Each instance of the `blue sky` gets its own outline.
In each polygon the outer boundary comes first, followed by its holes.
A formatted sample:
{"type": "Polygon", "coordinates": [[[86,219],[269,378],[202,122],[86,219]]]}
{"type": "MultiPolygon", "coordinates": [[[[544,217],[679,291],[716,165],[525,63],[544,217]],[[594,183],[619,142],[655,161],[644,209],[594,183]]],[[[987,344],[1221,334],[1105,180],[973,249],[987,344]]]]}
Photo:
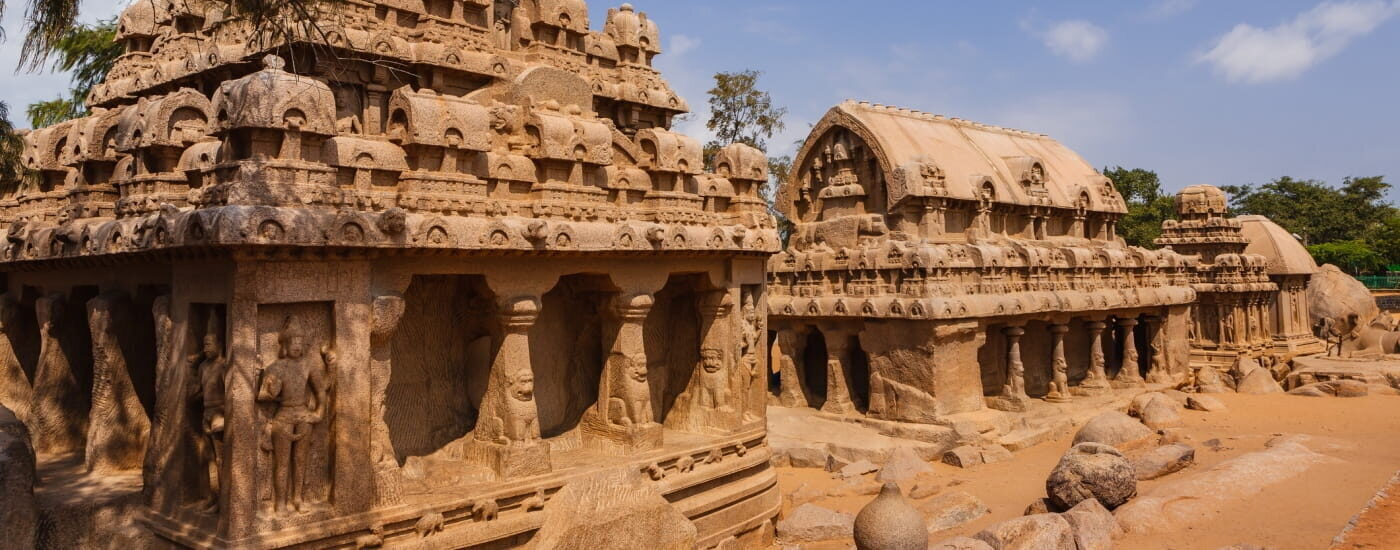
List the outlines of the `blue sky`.
{"type": "MultiPolygon", "coordinates": [[[[1094,166],[1119,165],[1157,170],[1169,191],[1195,183],[1228,184],[1261,183],[1282,175],[1339,183],[1344,176],[1386,175],[1400,182],[1400,0],[1267,0],[1023,1],[637,0],[633,4],[659,23],[666,51],[656,64],[698,114],[680,129],[704,138],[705,93],[715,71],[762,70],[761,83],[788,112],[788,130],[772,141],[772,153],[788,153],[828,108],[846,98],[864,99],[1049,134],[1077,150],[1094,166]]],[[[67,84],[63,75],[12,75],[0,87],[0,98],[18,111],[29,102],[57,95],[67,84]]],[[[13,68],[19,47],[20,0],[13,0],[3,17],[9,39],[0,46],[0,67],[13,68]]],[[[83,5],[85,20],[111,16],[126,2],[87,0],[83,5]]],[[[590,1],[593,26],[601,27],[609,4],[590,1]]]]}

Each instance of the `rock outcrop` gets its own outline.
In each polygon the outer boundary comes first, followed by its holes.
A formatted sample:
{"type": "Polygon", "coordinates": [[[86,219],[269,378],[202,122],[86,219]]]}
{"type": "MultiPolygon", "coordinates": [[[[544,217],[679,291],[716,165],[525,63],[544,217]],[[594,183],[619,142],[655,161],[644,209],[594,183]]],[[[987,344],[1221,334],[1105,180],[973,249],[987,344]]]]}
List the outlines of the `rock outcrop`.
{"type": "Polygon", "coordinates": [[[1136,495],[1136,477],[1132,464],[1116,449],[1107,445],[1095,443],[1080,443],[1071,448],[1061,459],[1046,481],[1047,496],[1057,508],[1066,510],[1071,509],[1085,499],[1095,498],[1108,509],[1115,509],[1136,495]]]}

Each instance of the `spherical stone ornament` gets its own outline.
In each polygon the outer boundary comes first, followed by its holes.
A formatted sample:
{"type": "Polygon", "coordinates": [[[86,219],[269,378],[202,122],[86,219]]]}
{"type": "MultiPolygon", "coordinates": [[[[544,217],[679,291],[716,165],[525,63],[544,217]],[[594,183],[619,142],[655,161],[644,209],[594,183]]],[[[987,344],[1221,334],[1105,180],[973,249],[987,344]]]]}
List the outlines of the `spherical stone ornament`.
{"type": "Polygon", "coordinates": [[[861,550],[923,550],[928,548],[928,532],[923,515],[903,496],[897,483],[893,482],[886,482],[877,496],[858,513],[854,525],[854,540],[857,548],[861,550]]]}

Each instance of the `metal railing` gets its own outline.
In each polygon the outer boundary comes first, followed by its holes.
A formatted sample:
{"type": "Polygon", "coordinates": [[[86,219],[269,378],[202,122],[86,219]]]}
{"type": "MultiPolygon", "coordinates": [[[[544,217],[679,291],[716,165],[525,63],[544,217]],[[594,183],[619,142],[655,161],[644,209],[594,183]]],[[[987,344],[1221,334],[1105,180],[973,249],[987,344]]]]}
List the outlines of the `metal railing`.
{"type": "Polygon", "coordinates": [[[1362,275],[1355,277],[1365,286],[1370,289],[1400,289],[1400,273],[1391,272],[1384,275],[1362,275]]]}

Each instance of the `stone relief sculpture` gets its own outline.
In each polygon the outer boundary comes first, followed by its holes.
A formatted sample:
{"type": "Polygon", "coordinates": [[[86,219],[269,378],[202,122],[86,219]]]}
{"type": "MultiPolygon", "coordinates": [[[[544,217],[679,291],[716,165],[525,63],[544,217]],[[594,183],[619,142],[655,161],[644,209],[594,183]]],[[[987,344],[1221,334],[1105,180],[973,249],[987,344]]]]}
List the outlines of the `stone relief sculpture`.
{"type": "Polygon", "coordinates": [[[608,396],[608,422],[617,427],[626,429],[645,424],[653,423],[651,402],[646,363],[634,360],[617,351],[609,360],[612,378],[609,385],[612,391],[608,396]]]}
{"type": "Polygon", "coordinates": [[[700,382],[701,391],[698,401],[699,406],[709,409],[720,409],[733,410],[729,397],[729,378],[724,368],[722,351],[714,348],[701,349],[700,382]]]}
{"type": "Polygon", "coordinates": [[[335,352],[327,345],[323,346],[319,357],[307,354],[311,344],[299,321],[288,316],[278,337],[278,358],[262,370],[257,391],[257,400],[270,405],[271,411],[264,430],[263,451],[272,453],[274,511],[278,514],[304,510],[305,506],[316,503],[306,501],[304,492],[309,464],[310,435],[314,426],[324,421],[328,406],[329,390],[327,371],[333,369],[336,362],[335,352]]]}
{"type": "Polygon", "coordinates": [[[215,320],[211,313],[206,332],[202,337],[200,354],[189,357],[187,363],[192,370],[187,397],[193,408],[199,412],[199,431],[201,436],[195,454],[200,467],[197,473],[201,481],[203,495],[202,506],[208,513],[218,510],[219,473],[222,469],[224,434],[226,424],[225,397],[225,379],[227,375],[228,363],[215,320]]]}

